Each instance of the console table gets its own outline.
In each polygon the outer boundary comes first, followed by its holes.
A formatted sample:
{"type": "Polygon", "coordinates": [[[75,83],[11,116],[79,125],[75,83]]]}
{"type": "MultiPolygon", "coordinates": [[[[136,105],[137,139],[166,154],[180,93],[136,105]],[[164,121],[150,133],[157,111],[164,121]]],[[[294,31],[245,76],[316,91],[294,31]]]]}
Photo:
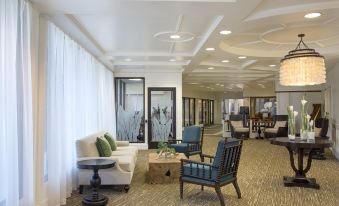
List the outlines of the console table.
{"type": "Polygon", "coordinates": [[[329,148],[332,144],[331,140],[316,138],[314,142],[301,141],[299,137],[294,140],[290,140],[286,137],[280,137],[276,138],[271,139],[271,144],[281,146],[285,146],[289,153],[291,166],[295,173],[295,177],[289,177],[285,176],[283,177],[284,185],[288,187],[295,186],[300,187],[304,187],[318,189],[321,187],[317,184],[315,178],[306,178],[306,174],[311,167],[312,159],[312,153],[317,149],[329,148]],[[308,153],[307,165],[304,169],[303,162],[305,151],[305,149],[308,153]],[[293,151],[297,152],[298,158],[298,167],[295,166],[294,160],[293,151]]]}
{"type": "Polygon", "coordinates": [[[101,179],[98,173],[99,168],[100,169],[106,169],[114,167],[116,162],[114,160],[102,159],[94,159],[90,160],[85,160],[77,162],[77,165],[79,169],[92,169],[94,173],[90,182],[92,189],[92,194],[88,195],[83,198],[82,205],[87,206],[103,206],[107,205],[108,201],[107,197],[98,193],[98,190],[101,184],[101,179]]]}

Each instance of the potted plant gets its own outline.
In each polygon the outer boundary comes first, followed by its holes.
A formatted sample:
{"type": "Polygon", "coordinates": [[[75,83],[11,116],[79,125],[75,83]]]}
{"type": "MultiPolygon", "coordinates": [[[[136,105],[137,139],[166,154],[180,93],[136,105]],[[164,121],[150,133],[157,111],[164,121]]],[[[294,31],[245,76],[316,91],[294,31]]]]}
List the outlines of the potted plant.
{"type": "Polygon", "coordinates": [[[307,140],[307,136],[308,128],[307,130],[308,126],[310,117],[307,113],[307,109],[305,108],[307,103],[307,102],[304,98],[303,96],[303,99],[301,101],[301,116],[300,114],[301,121],[300,136],[301,140],[307,140]]]}
{"type": "Polygon", "coordinates": [[[173,158],[175,156],[176,152],[174,148],[170,148],[167,143],[161,142],[158,143],[158,147],[157,154],[158,152],[158,157],[164,157],[165,159],[168,158],[173,158]]]}

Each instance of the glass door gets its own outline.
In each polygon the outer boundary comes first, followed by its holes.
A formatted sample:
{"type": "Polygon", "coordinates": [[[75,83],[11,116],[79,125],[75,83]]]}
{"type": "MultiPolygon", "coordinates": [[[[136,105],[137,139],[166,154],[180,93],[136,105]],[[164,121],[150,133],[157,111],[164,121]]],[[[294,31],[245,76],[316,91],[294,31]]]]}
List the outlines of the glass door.
{"type": "Polygon", "coordinates": [[[209,111],[210,109],[209,114],[209,123],[213,125],[214,123],[214,100],[209,100],[209,111]]]}
{"type": "Polygon", "coordinates": [[[189,101],[190,106],[189,109],[190,109],[189,112],[190,110],[189,114],[190,112],[189,117],[189,124],[191,125],[195,125],[195,100],[194,98],[190,98],[189,101]]]}
{"type": "Polygon", "coordinates": [[[193,98],[183,97],[183,127],[185,127],[190,126],[195,124],[195,99],[193,98]]]}
{"type": "Polygon", "coordinates": [[[121,140],[128,141],[132,143],[145,143],[145,130],[144,97],[144,78],[137,78],[119,77],[115,79],[115,94],[116,118],[117,140],[121,140]]]}
{"type": "Polygon", "coordinates": [[[185,98],[184,96],[183,101],[183,116],[184,114],[183,122],[183,126],[185,127],[190,125],[190,105],[189,98],[185,98]]]}
{"type": "Polygon", "coordinates": [[[148,88],[148,132],[148,143],[150,149],[157,148],[158,142],[166,142],[170,139],[176,139],[176,88],[160,87],[162,88],[155,88],[151,87],[153,88],[148,88]]]}

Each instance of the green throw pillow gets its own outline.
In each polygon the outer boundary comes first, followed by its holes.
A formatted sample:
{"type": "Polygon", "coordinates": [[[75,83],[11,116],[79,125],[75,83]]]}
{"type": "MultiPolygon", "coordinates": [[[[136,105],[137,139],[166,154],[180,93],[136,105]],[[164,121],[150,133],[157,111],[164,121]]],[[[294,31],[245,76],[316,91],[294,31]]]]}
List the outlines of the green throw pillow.
{"type": "Polygon", "coordinates": [[[110,133],[109,134],[108,132],[104,134],[104,136],[110,145],[110,146],[112,150],[113,151],[117,150],[117,146],[115,141],[110,133]]]}
{"type": "Polygon", "coordinates": [[[102,157],[110,157],[112,155],[112,151],[109,143],[105,138],[101,137],[97,137],[96,144],[99,154],[102,157]]]}

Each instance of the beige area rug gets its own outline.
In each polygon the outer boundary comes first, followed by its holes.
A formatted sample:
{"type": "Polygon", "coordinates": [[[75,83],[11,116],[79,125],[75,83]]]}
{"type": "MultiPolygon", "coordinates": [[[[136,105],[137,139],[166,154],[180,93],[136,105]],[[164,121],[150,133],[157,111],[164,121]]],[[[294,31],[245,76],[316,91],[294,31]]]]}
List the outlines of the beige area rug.
{"type": "MultiPolygon", "coordinates": [[[[238,181],[242,194],[242,199],[238,199],[235,191],[232,185],[223,186],[222,190],[225,200],[226,205],[259,206],[339,206],[339,161],[332,156],[329,151],[325,152],[328,159],[324,161],[315,160],[307,176],[316,178],[321,187],[320,190],[300,188],[293,188],[284,187],[282,180],[284,175],[292,176],[293,172],[290,166],[288,152],[284,147],[272,145],[266,140],[245,140],[238,173],[238,181]]],[[[146,183],[147,155],[150,151],[140,151],[135,172],[129,193],[121,192],[115,189],[103,189],[99,191],[109,197],[109,205],[114,206],[120,205],[129,206],[162,206],[189,205],[194,206],[219,205],[219,201],[213,188],[206,188],[202,192],[199,185],[184,184],[184,199],[180,201],[179,194],[179,183],[159,185],[151,185],[146,183]]],[[[207,136],[204,139],[204,152],[208,154],[214,154],[219,137],[207,136]]],[[[75,192],[67,201],[67,205],[71,206],[80,205],[82,196],[75,192]]]]}

